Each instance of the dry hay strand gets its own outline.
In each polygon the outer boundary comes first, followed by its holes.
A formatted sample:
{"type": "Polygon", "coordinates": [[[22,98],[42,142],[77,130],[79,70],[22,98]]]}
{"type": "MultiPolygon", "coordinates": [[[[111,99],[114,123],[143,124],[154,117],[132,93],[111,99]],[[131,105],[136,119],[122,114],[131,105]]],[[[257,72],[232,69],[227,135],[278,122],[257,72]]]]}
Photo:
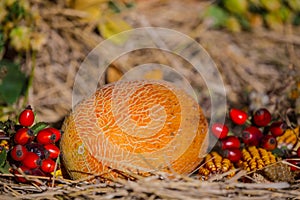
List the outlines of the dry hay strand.
{"type": "MultiPolygon", "coordinates": [[[[223,78],[227,92],[227,97],[231,105],[241,107],[247,105],[253,110],[262,107],[266,107],[272,111],[284,111],[293,106],[286,97],[291,88],[297,83],[297,79],[300,75],[300,63],[296,55],[300,55],[300,42],[299,27],[293,27],[288,24],[282,32],[277,32],[264,29],[258,29],[251,32],[231,33],[221,30],[213,30],[202,23],[198,16],[200,15],[211,2],[205,1],[149,1],[137,5],[137,9],[128,16],[138,26],[154,26],[170,28],[184,33],[195,39],[206,49],[217,65],[223,78]],[[285,88],[284,92],[279,88],[285,88]],[[153,16],[160,16],[158,18],[153,16]]],[[[189,70],[188,80],[195,81],[197,85],[203,86],[203,82],[193,76],[196,72],[189,70]]]]}
{"type": "MultiPolygon", "coordinates": [[[[300,186],[299,182],[289,183],[285,181],[274,182],[266,181],[267,179],[258,174],[250,177],[251,172],[240,170],[230,179],[218,179],[213,178],[206,181],[200,181],[197,176],[185,176],[176,174],[156,173],[146,177],[135,174],[123,173],[115,169],[114,172],[122,174],[123,178],[104,178],[103,175],[92,175],[87,178],[75,181],[57,177],[54,184],[50,184],[53,177],[44,177],[28,176],[27,178],[32,180],[31,184],[17,184],[7,177],[13,177],[13,175],[1,175],[1,199],[5,198],[18,199],[249,199],[249,198],[258,200],[267,198],[274,199],[297,199],[300,195],[300,186]],[[88,181],[91,179],[95,180],[92,182],[88,181]],[[249,180],[243,182],[240,180],[249,180]]],[[[284,161],[279,163],[288,166],[284,161]]],[[[219,176],[228,176],[222,174],[219,176]]]]}
{"type": "Polygon", "coordinates": [[[32,92],[28,102],[33,105],[41,120],[49,122],[56,122],[65,116],[69,112],[71,107],[72,89],[75,76],[80,64],[91,49],[95,47],[102,39],[95,31],[95,24],[85,22],[81,20],[86,14],[86,13],[68,8],[64,4],[65,1],[59,0],[56,2],[48,0],[44,1],[32,0],[30,2],[32,7],[39,10],[40,18],[37,26],[40,32],[44,34],[47,38],[46,46],[37,54],[35,73],[32,92]]]}
{"type": "MultiPolygon", "coordinates": [[[[261,107],[267,107],[271,112],[276,111],[280,112],[296,106],[286,96],[297,82],[297,78],[300,74],[299,60],[296,55],[300,54],[299,46],[300,42],[299,28],[287,26],[283,32],[274,32],[264,29],[233,34],[225,31],[211,30],[203,24],[198,16],[205,9],[209,2],[205,1],[162,1],[157,0],[153,1],[137,1],[135,7],[121,14],[132,27],[158,26],[177,30],[190,36],[200,43],[208,52],[216,64],[223,78],[230,106],[242,107],[246,105],[252,110],[261,107]]],[[[78,68],[85,57],[97,44],[103,40],[95,30],[95,24],[81,21],[85,13],[71,9],[65,6],[63,0],[51,1],[30,0],[32,6],[38,9],[41,16],[39,28],[47,37],[47,43],[37,57],[33,88],[29,101],[35,108],[40,119],[44,121],[55,122],[61,119],[71,110],[72,88],[78,68]]],[[[132,56],[124,56],[112,64],[114,70],[124,73],[138,64],[153,61],[184,70],[184,75],[201,95],[200,103],[209,117],[210,99],[205,82],[184,62],[179,59],[175,59],[164,53],[158,52],[145,51],[132,53],[132,56]]]]}

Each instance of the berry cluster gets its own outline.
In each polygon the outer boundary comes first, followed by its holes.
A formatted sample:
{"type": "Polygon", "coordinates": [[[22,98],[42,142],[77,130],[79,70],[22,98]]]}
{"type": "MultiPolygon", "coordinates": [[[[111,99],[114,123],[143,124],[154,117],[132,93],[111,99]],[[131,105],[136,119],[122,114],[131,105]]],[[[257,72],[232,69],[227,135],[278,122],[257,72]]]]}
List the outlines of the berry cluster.
{"type": "MultiPolygon", "coordinates": [[[[270,112],[265,108],[261,108],[256,111],[250,116],[245,112],[238,109],[232,108],[229,112],[230,119],[235,126],[241,126],[242,130],[238,133],[231,133],[227,125],[219,123],[214,123],[211,128],[212,134],[219,139],[215,149],[223,156],[229,159],[231,162],[236,163],[241,160],[242,154],[242,149],[252,146],[260,147],[268,151],[274,152],[279,149],[277,143],[277,138],[283,135],[287,129],[287,125],[284,121],[280,120],[272,120],[272,116],[270,112]]],[[[298,156],[300,158],[300,149],[297,150],[298,156]]]]}
{"type": "MultiPolygon", "coordinates": [[[[57,159],[60,153],[60,149],[55,145],[59,140],[61,136],[61,132],[57,129],[51,127],[41,126],[43,127],[33,129],[34,120],[35,116],[30,106],[21,112],[19,116],[19,126],[16,131],[12,138],[12,144],[14,144],[9,152],[10,158],[9,160],[11,165],[14,165],[28,175],[32,175],[45,176],[50,175],[50,173],[54,171],[57,159]]],[[[16,177],[18,182],[26,182],[26,179],[21,177],[16,177]]],[[[19,172],[16,168],[13,172],[15,174],[19,174],[19,172]]]]}

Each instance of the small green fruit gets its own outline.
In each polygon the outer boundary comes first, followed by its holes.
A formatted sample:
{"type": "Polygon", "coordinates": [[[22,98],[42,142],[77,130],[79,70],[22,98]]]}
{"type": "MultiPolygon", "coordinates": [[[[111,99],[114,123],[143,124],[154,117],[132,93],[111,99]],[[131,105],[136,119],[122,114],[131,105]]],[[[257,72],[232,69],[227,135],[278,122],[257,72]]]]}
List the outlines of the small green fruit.
{"type": "Polygon", "coordinates": [[[268,27],[273,30],[277,30],[278,31],[283,30],[283,22],[280,16],[276,13],[268,13],[265,17],[265,21],[268,27]]]}
{"type": "Polygon", "coordinates": [[[224,5],[227,10],[235,14],[241,15],[247,12],[248,8],[248,1],[246,0],[224,0],[224,5]]]}
{"type": "Polygon", "coordinates": [[[290,8],[295,11],[298,12],[300,11],[300,1],[298,0],[289,0],[287,1],[290,8]]]}
{"type": "Polygon", "coordinates": [[[279,10],[281,6],[281,2],[278,0],[260,0],[262,7],[267,10],[272,12],[273,11],[279,10]]]}
{"type": "Polygon", "coordinates": [[[229,31],[236,32],[240,32],[241,30],[241,26],[239,22],[235,17],[231,16],[226,20],[226,27],[229,31]]]}

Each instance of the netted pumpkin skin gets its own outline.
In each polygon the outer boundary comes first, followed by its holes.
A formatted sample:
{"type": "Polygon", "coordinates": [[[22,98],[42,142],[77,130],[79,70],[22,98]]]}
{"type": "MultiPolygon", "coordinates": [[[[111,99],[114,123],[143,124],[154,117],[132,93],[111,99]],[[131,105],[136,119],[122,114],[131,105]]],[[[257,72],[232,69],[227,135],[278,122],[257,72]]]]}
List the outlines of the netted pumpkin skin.
{"type": "Polygon", "coordinates": [[[65,120],[62,128],[64,132],[60,143],[62,154],[62,161],[71,178],[76,179],[82,178],[87,175],[104,174],[111,176],[117,175],[111,169],[116,169],[124,172],[128,171],[141,173],[158,171],[175,172],[181,174],[187,174],[194,170],[201,161],[208,144],[207,137],[207,122],[201,109],[195,99],[190,96],[184,91],[167,82],[146,80],[148,81],[138,81],[118,82],[106,85],[98,90],[90,97],[78,104],[73,111],[65,120]]]}

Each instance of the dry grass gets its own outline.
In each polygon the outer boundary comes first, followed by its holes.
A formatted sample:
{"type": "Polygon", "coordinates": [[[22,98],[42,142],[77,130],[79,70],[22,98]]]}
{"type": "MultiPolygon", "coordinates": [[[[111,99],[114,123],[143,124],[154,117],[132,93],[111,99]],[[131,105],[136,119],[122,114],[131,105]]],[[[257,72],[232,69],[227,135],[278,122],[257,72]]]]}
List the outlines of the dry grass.
{"type": "MultiPolygon", "coordinates": [[[[121,13],[125,20],[134,27],[158,26],[177,30],[190,36],[200,43],[208,52],[215,62],[222,75],[227,92],[227,96],[230,106],[247,107],[254,109],[260,107],[265,107],[283,114],[289,107],[299,111],[299,105],[294,105],[288,98],[289,93],[299,80],[300,62],[296,55],[300,55],[300,33],[299,28],[287,26],[283,32],[274,32],[264,29],[233,34],[228,32],[208,29],[206,25],[201,22],[198,16],[209,3],[205,1],[162,1],[156,0],[154,1],[138,1],[136,7],[121,13]]],[[[97,44],[103,40],[95,31],[95,24],[88,24],[80,20],[84,13],[66,8],[61,0],[56,4],[46,1],[31,0],[40,9],[41,17],[40,28],[48,37],[48,42],[39,54],[37,59],[33,90],[30,97],[30,103],[35,106],[40,120],[51,122],[56,122],[62,119],[71,110],[72,90],[75,75],[81,63],[85,57],[97,44]]],[[[138,52],[131,57],[125,56],[114,63],[114,67],[122,71],[126,70],[146,61],[153,61],[171,66],[185,66],[180,60],[175,63],[163,53],[150,51],[145,53],[138,52]]],[[[200,102],[205,111],[209,112],[209,95],[205,88],[204,82],[191,70],[187,70],[186,77],[195,86],[203,89],[200,102]]]]}
{"type": "MultiPolygon", "coordinates": [[[[299,117],[300,103],[291,102],[288,95],[299,81],[300,73],[300,61],[296,55],[300,55],[300,28],[287,26],[283,33],[275,32],[262,29],[247,33],[238,33],[234,34],[224,31],[208,29],[198,18],[199,14],[208,3],[205,1],[159,1],[139,1],[135,8],[121,13],[133,27],[158,26],[175,29],[190,36],[199,42],[209,53],[218,66],[224,80],[227,92],[229,106],[249,107],[253,109],[263,106],[269,108],[272,112],[285,113],[291,109],[296,111],[299,117]]],[[[247,199],[251,197],[255,199],[299,199],[300,193],[300,186],[298,182],[291,184],[284,182],[266,184],[257,180],[253,183],[243,183],[236,180],[249,176],[242,171],[229,180],[201,181],[196,177],[175,176],[171,178],[164,174],[157,174],[147,178],[136,176],[127,175],[131,180],[103,180],[100,175],[96,183],[90,183],[86,181],[73,181],[66,179],[56,179],[53,188],[51,180],[48,184],[34,185],[30,184],[24,185],[17,184],[8,177],[1,176],[1,194],[0,199],[138,199],[247,199]]],[[[81,63],[90,50],[103,40],[94,30],[95,26],[78,20],[85,14],[65,7],[62,0],[58,0],[56,4],[51,1],[31,0],[32,4],[38,8],[41,14],[40,29],[48,36],[46,45],[38,55],[37,60],[34,81],[29,103],[34,106],[40,121],[56,122],[62,119],[71,110],[72,90],[75,75],[81,63]]],[[[155,56],[155,61],[172,65],[172,63],[168,57],[157,52],[147,52],[143,54],[138,52],[138,59],[123,58],[114,62],[114,67],[120,70],[128,68],[155,56]]],[[[191,70],[187,75],[194,85],[200,88],[206,88],[202,81],[197,79],[191,70]]],[[[209,112],[209,94],[204,92],[204,98],[199,100],[205,111],[209,112]]]]}
{"type": "Polygon", "coordinates": [[[284,182],[269,182],[259,174],[248,173],[238,170],[235,176],[229,179],[223,179],[227,174],[221,174],[213,177],[206,181],[200,181],[198,176],[191,177],[179,175],[172,175],[161,173],[154,174],[148,177],[144,177],[134,174],[126,174],[119,172],[123,178],[113,179],[109,179],[94,175],[84,179],[75,181],[61,178],[54,179],[43,177],[26,177],[32,181],[31,184],[17,184],[11,181],[8,181],[8,177],[2,176],[0,183],[2,186],[0,199],[10,198],[11,199],[247,199],[249,198],[258,200],[267,198],[272,199],[297,199],[300,195],[300,184],[297,182],[292,183],[284,182]],[[88,182],[92,178],[97,178],[92,182],[88,182]],[[237,180],[249,180],[242,182],[237,180]]]}

